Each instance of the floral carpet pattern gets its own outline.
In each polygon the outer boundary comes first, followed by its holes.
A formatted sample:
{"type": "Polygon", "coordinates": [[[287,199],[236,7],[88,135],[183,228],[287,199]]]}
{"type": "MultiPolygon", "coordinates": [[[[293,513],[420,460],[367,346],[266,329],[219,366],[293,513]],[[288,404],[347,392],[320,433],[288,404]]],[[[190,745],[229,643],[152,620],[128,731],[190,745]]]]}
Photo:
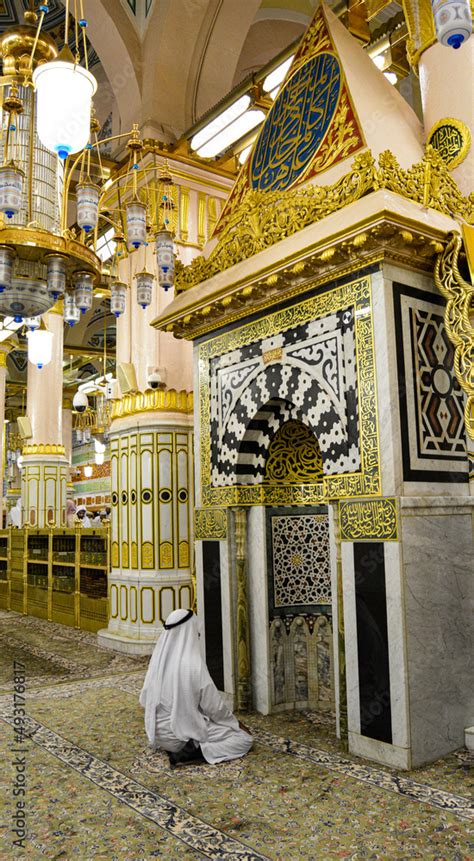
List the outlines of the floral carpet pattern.
{"type": "Polygon", "coordinates": [[[341,750],[328,715],[290,712],[273,716],[244,715],[254,737],[254,748],[245,758],[220,765],[191,765],[171,770],[165,753],[148,748],[138,699],[147,661],[98,650],[94,636],[15,614],[0,614],[1,672],[0,703],[0,753],[3,763],[13,762],[15,751],[11,660],[21,661],[27,667],[25,735],[27,841],[25,849],[13,846],[13,769],[0,769],[0,790],[6,802],[0,824],[0,858],[130,861],[160,858],[172,861],[204,858],[243,861],[324,861],[333,859],[421,859],[429,861],[469,861],[473,858],[472,819],[474,813],[469,775],[473,760],[465,749],[415,772],[399,772],[357,759],[341,750]]]}

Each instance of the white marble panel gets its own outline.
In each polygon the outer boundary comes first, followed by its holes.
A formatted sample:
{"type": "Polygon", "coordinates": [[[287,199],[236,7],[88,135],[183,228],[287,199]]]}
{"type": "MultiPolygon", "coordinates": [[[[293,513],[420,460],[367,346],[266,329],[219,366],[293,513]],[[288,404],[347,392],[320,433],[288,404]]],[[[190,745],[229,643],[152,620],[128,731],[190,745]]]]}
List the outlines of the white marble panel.
{"type": "Polygon", "coordinates": [[[255,708],[264,714],[268,714],[271,708],[270,649],[269,641],[267,561],[265,507],[259,506],[249,508],[248,523],[248,596],[251,638],[251,651],[253,702],[255,708]]]}
{"type": "Polygon", "coordinates": [[[385,581],[386,589],[387,615],[387,626],[389,658],[390,692],[393,745],[399,748],[408,748],[410,743],[409,736],[408,709],[408,690],[405,624],[402,589],[402,577],[400,553],[400,545],[396,542],[385,542],[384,547],[385,581]]]}
{"type": "Polygon", "coordinates": [[[451,498],[432,498],[402,499],[401,503],[406,615],[412,761],[413,767],[435,759],[464,744],[464,729],[471,724],[474,711],[473,656],[474,652],[472,630],[474,616],[472,522],[472,498],[459,499],[458,504],[451,498]]]}
{"type": "Polygon", "coordinates": [[[330,504],[328,508],[329,521],[330,561],[331,583],[332,623],[333,629],[333,656],[334,678],[334,688],[336,719],[336,732],[338,737],[340,737],[340,712],[339,659],[338,636],[338,601],[336,547],[334,518],[337,516],[337,508],[330,504]]]}
{"type": "Polygon", "coordinates": [[[343,542],[341,547],[343,580],[345,648],[346,666],[346,684],[348,727],[350,732],[360,734],[360,706],[358,660],[357,627],[355,587],[354,557],[353,542],[343,542]]]}

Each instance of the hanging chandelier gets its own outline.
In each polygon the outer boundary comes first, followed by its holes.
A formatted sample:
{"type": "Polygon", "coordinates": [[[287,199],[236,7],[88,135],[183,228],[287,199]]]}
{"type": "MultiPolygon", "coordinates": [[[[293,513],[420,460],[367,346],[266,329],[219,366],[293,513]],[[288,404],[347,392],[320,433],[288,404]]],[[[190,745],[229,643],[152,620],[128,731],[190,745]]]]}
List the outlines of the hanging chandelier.
{"type": "Polygon", "coordinates": [[[71,327],[93,306],[94,292],[100,285],[102,265],[95,248],[102,229],[113,229],[116,250],[112,265],[111,306],[116,318],[126,311],[128,285],[119,277],[118,264],[155,240],[153,271],[135,269],[136,300],[144,310],[151,304],[155,280],[165,291],[174,285],[175,254],[173,229],[176,218],[173,181],[167,163],[158,164],[156,156],[145,149],[136,125],[129,132],[99,140],[100,125],[95,118],[92,100],[98,86],[87,66],[87,44],[83,0],[65,0],[64,48],[60,51],[43,26],[49,3],[30,1],[24,24],[0,36],[0,51],[3,61],[0,151],[0,315],[11,316],[17,322],[42,315],[64,298],[64,319],[71,327]],[[110,141],[125,142],[129,162],[111,179],[102,166],[100,147],[110,141]],[[69,197],[75,184],[77,228],[71,230],[67,222],[69,197]],[[73,2],[74,24],[71,52],[69,36],[70,6],[73,2]],[[84,66],[79,62],[82,48],[84,66]]]}

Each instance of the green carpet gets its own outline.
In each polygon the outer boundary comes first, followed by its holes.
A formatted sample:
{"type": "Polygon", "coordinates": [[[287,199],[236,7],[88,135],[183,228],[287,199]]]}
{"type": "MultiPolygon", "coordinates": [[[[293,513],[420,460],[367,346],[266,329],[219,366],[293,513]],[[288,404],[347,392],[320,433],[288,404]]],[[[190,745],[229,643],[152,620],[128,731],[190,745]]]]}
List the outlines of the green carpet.
{"type": "MultiPolygon", "coordinates": [[[[147,660],[103,655],[82,633],[59,628],[54,635],[49,624],[10,614],[0,614],[0,636],[6,632],[17,641],[8,654],[2,649],[2,681],[8,686],[12,659],[23,660],[32,676],[27,685],[27,730],[32,736],[25,742],[27,775],[26,812],[28,835],[26,852],[13,848],[11,827],[13,767],[2,769],[2,796],[7,799],[0,835],[0,858],[103,859],[110,861],[213,858],[285,861],[339,859],[425,859],[433,861],[467,861],[473,856],[469,837],[469,764],[466,752],[460,752],[424,769],[400,774],[342,753],[327,718],[293,713],[268,717],[253,714],[244,718],[257,738],[252,751],[244,759],[216,766],[189,766],[171,772],[165,755],[148,750],[138,698],[147,660]],[[61,656],[69,662],[67,668],[60,663],[61,656]]],[[[4,688],[0,696],[1,762],[12,762],[14,742],[10,694],[4,688]]]]}

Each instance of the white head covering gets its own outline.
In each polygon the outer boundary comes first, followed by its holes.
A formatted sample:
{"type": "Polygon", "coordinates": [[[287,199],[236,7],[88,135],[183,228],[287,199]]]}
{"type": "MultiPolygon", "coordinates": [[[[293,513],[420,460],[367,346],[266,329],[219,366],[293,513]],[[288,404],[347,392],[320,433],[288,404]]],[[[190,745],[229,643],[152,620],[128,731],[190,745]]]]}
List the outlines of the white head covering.
{"type": "Polygon", "coordinates": [[[208,738],[207,725],[203,715],[199,710],[203,676],[206,669],[201,656],[199,645],[197,617],[189,610],[178,609],[172,612],[167,618],[165,624],[165,631],[161,634],[153,652],[140,696],[140,703],[145,709],[145,727],[150,744],[154,744],[155,738],[156,708],[161,705],[170,713],[170,724],[173,734],[179,739],[185,742],[191,739],[204,743],[208,738]]]}

